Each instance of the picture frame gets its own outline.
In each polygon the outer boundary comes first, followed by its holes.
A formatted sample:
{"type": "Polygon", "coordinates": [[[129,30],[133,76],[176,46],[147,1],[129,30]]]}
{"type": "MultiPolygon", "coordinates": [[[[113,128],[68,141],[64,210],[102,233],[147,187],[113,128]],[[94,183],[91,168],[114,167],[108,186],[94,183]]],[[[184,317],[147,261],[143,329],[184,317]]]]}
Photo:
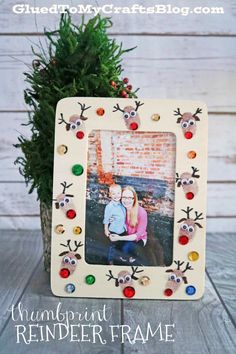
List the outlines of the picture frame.
{"type": "Polygon", "coordinates": [[[51,288],[54,295],[58,296],[79,297],[143,299],[171,299],[192,300],[199,299],[204,293],[205,261],[206,211],[207,176],[207,147],[208,133],[207,108],[205,104],[198,101],[78,97],[71,97],[60,100],[57,105],[55,123],[54,177],[53,184],[51,269],[51,288]],[[165,260],[160,262],[159,244],[165,244],[166,231],[157,226],[160,218],[164,217],[165,212],[169,215],[166,222],[171,234],[168,248],[163,252],[165,260]],[[135,222],[131,225],[131,215],[134,209],[134,195],[138,195],[135,222]],[[112,206],[111,213],[105,221],[105,209],[112,206]],[[151,226],[153,231],[152,239],[156,246],[145,248],[151,241],[151,226]],[[123,244],[127,245],[126,249],[135,249],[135,253],[126,253],[123,244]],[[117,200],[110,198],[114,192],[118,193],[117,200]],[[113,256],[106,259],[106,255],[110,250],[113,256]],[[139,226],[144,223],[148,220],[140,233],[139,226]],[[133,186],[127,193],[127,184],[133,186]],[[150,253],[154,256],[150,262],[150,253]],[[136,171],[131,174],[131,167],[136,171]],[[96,148],[90,147],[96,143],[96,148]],[[118,250],[118,240],[121,245],[118,250]],[[122,220],[117,218],[119,213],[122,220]],[[143,173],[138,175],[137,170],[143,173]],[[126,205],[129,201],[132,206],[126,205]]]}

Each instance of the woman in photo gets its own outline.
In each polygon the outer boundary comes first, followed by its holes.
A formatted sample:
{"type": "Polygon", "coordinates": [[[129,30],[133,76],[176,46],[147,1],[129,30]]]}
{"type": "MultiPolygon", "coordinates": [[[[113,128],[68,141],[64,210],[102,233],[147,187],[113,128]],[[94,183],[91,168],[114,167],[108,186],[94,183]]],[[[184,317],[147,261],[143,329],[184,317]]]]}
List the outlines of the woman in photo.
{"type": "Polygon", "coordinates": [[[124,262],[135,263],[138,256],[138,252],[140,247],[144,247],[147,242],[147,213],[145,209],[138,204],[138,200],[136,192],[133,187],[127,186],[122,190],[122,194],[121,201],[126,210],[126,219],[127,235],[120,236],[113,233],[109,236],[111,241],[114,242],[122,241],[123,244],[121,249],[123,254],[119,259],[124,262]]]}

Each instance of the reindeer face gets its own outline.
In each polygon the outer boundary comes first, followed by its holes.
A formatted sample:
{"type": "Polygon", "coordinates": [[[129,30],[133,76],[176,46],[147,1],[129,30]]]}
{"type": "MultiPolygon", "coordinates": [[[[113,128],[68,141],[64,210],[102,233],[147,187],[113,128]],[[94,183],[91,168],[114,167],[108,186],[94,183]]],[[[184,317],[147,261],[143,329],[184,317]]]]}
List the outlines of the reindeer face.
{"type": "Polygon", "coordinates": [[[138,113],[135,109],[134,107],[130,106],[126,106],[124,109],[123,118],[125,122],[127,128],[131,130],[136,130],[139,128],[140,124],[140,118],[138,113]]]}
{"type": "Polygon", "coordinates": [[[84,127],[84,125],[83,121],[79,115],[72,115],[69,119],[69,129],[67,130],[73,131],[75,133],[79,131],[83,131],[84,127]]]}
{"type": "Polygon", "coordinates": [[[75,218],[76,214],[74,205],[72,201],[72,199],[73,195],[63,194],[61,194],[57,196],[55,205],[57,209],[60,209],[68,218],[73,219],[75,218]]]}
{"type": "Polygon", "coordinates": [[[140,118],[138,112],[138,108],[144,104],[139,102],[141,101],[135,101],[136,106],[135,108],[132,106],[127,106],[123,109],[120,108],[118,103],[117,105],[112,108],[114,108],[113,112],[120,111],[122,112],[124,121],[125,121],[126,127],[130,130],[136,130],[139,128],[140,124],[140,118]]]}
{"type": "Polygon", "coordinates": [[[79,259],[81,259],[81,257],[78,253],[72,252],[68,252],[63,256],[61,264],[61,269],[65,269],[69,270],[70,274],[72,274],[75,270],[79,259]]]}
{"type": "Polygon", "coordinates": [[[126,287],[128,286],[132,286],[133,282],[132,277],[130,273],[126,271],[122,271],[118,273],[118,283],[122,290],[126,287]]]}
{"type": "Polygon", "coordinates": [[[175,261],[173,262],[177,264],[177,269],[169,269],[165,271],[170,274],[168,276],[168,282],[167,280],[164,293],[166,296],[170,296],[179,288],[182,283],[187,284],[187,279],[185,275],[185,272],[188,270],[192,270],[192,268],[189,264],[189,261],[187,264],[185,268],[186,269],[181,270],[180,268],[184,263],[185,262],[175,261]]]}
{"type": "Polygon", "coordinates": [[[74,196],[75,195],[67,194],[65,193],[66,189],[70,187],[72,184],[69,185],[68,186],[66,182],[61,183],[61,184],[63,188],[63,192],[62,193],[58,195],[56,199],[52,199],[55,201],[55,205],[56,209],[60,209],[65,213],[67,217],[71,219],[75,218],[76,214],[75,209],[73,204],[72,199],[74,196]]]}
{"type": "Polygon", "coordinates": [[[187,237],[190,241],[194,236],[196,229],[195,225],[195,221],[192,219],[187,219],[187,220],[180,224],[179,236],[187,236],[187,237]]]}
{"type": "Polygon", "coordinates": [[[185,193],[187,193],[191,192],[195,195],[196,194],[198,190],[198,186],[195,178],[189,173],[185,172],[180,175],[181,183],[181,185],[185,193]]]}
{"type": "Polygon", "coordinates": [[[192,113],[188,112],[186,113],[184,113],[180,122],[184,136],[186,137],[191,136],[191,137],[195,135],[196,131],[196,121],[195,117],[193,117],[192,113]]]}
{"type": "Polygon", "coordinates": [[[59,208],[63,210],[64,211],[66,211],[72,208],[73,208],[72,197],[72,195],[65,194],[61,194],[57,196],[56,201],[56,206],[57,210],[59,208]]]}
{"type": "Polygon", "coordinates": [[[83,121],[87,120],[88,118],[83,115],[84,111],[90,108],[91,108],[91,106],[87,107],[85,107],[85,104],[82,104],[78,102],[81,108],[81,112],[80,115],[77,114],[70,116],[69,121],[66,121],[64,118],[63,114],[61,112],[61,117],[59,120],[59,124],[65,124],[65,127],[67,131],[71,131],[74,132],[74,133],[78,139],[83,139],[85,133],[84,131],[85,127],[83,121]]]}
{"type": "Polygon", "coordinates": [[[190,139],[195,135],[196,131],[196,122],[199,121],[200,121],[200,119],[197,114],[202,113],[202,111],[199,107],[193,115],[191,112],[186,112],[182,114],[181,113],[179,107],[174,113],[175,116],[178,116],[177,121],[177,123],[180,123],[182,128],[182,131],[186,139],[190,139]]]}
{"type": "Polygon", "coordinates": [[[132,297],[135,295],[135,290],[133,286],[133,281],[135,280],[136,282],[139,278],[136,277],[136,274],[143,272],[143,270],[138,270],[138,267],[131,267],[132,271],[132,273],[128,271],[121,271],[119,272],[117,277],[114,277],[111,270],[109,270],[109,274],[105,275],[108,277],[107,281],[113,280],[115,281],[115,285],[116,287],[120,287],[125,297],[131,298],[132,297]]]}
{"type": "Polygon", "coordinates": [[[202,228],[202,227],[203,226],[196,221],[201,220],[203,219],[202,214],[195,211],[195,219],[191,218],[190,219],[190,214],[193,209],[194,208],[187,207],[187,209],[186,210],[182,209],[182,210],[186,215],[188,217],[183,218],[178,221],[179,224],[180,222],[179,239],[179,243],[183,245],[187,244],[190,240],[192,240],[195,234],[197,227],[202,228]]]}
{"type": "Polygon", "coordinates": [[[199,171],[199,170],[193,167],[192,168],[193,171],[192,174],[188,172],[185,172],[180,175],[180,178],[178,173],[176,173],[177,178],[176,179],[177,187],[181,187],[182,186],[184,192],[187,199],[193,199],[195,195],[196,195],[198,191],[198,187],[196,179],[200,177],[200,176],[195,173],[199,171]]]}
{"type": "Polygon", "coordinates": [[[177,270],[169,270],[171,271],[168,277],[168,281],[166,283],[166,289],[168,289],[170,294],[174,293],[180,286],[184,280],[187,281],[186,278],[182,272],[183,271],[177,270]],[[171,292],[172,290],[172,293],[171,292]]]}
{"type": "Polygon", "coordinates": [[[60,257],[62,257],[61,265],[59,274],[62,278],[66,278],[70,276],[75,270],[78,262],[81,258],[80,254],[76,253],[76,252],[78,248],[83,246],[80,241],[80,243],[75,242],[75,249],[73,250],[71,249],[70,242],[72,241],[68,240],[67,243],[67,245],[61,244],[63,246],[69,248],[69,250],[67,251],[65,251],[59,254],[60,257]]]}

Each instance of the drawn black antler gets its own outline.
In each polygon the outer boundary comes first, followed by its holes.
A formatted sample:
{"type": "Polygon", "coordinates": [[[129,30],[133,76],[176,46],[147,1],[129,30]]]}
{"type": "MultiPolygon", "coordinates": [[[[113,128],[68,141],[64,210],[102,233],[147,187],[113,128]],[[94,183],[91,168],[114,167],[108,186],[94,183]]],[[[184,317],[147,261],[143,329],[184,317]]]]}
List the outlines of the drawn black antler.
{"type": "MultiPolygon", "coordinates": [[[[182,272],[184,273],[188,270],[193,270],[193,269],[190,265],[188,261],[185,268],[182,272]]],[[[184,262],[183,261],[183,263],[184,263],[184,262]]]]}
{"type": "Polygon", "coordinates": [[[60,256],[64,256],[68,254],[70,252],[74,252],[73,256],[77,258],[78,260],[82,258],[81,257],[78,253],[74,253],[78,250],[78,248],[83,246],[83,243],[82,245],[81,240],[78,244],[76,241],[74,241],[75,247],[74,251],[71,247],[71,240],[67,240],[67,244],[66,245],[61,243],[59,244],[62,246],[68,248],[68,250],[66,251],[61,252],[59,255],[60,256]]]}
{"type": "Polygon", "coordinates": [[[193,115],[193,116],[196,120],[200,120],[198,116],[197,115],[197,114],[201,114],[202,113],[202,109],[198,108],[197,109],[196,111],[193,115]]]}
{"type": "Polygon", "coordinates": [[[133,280],[138,280],[138,279],[135,275],[135,274],[143,272],[143,270],[138,270],[138,267],[130,267],[132,268],[132,272],[131,277],[133,280]]]}
{"type": "Polygon", "coordinates": [[[66,130],[69,130],[70,128],[70,123],[66,121],[65,120],[63,115],[61,112],[60,116],[61,114],[61,118],[59,118],[59,124],[60,124],[64,123],[66,126],[66,130]]]}
{"type": "Polygon", "coordinates": [[[136,106],[135,111],[137,111],[140,106],[144,105],[144,103],[142,103],[139,101],[135,101],[136,106]]]}
{"type": "Polygon", "coordinates": [[[194,208],[187,207],[187,209],[185,209],[187,210],[181,209],[185,214],[186,212],[187,218],[188,219],[190,219],[190,213],[193,209],[194,208]]]}
{"type": "Polygon", "coordinates": [[[203,228],[203,226],[197,222],[196,221],[198,220],[202,220],[205,218],[201,217],[203,213],[199,213],[199,215],[196,210],[195,212],[195,217],[194,221],[195,221],[195,226],[196,224],[199,228],[203,228]]]}
{"type": "Polygon", "coordinates": [[[185,209],[187,210],[181,209],[185,214],[186,212],[186,218],[183,218],[178,221],[178,223],[185,221],[188,219],[190,219],[190,213],[193,209],[194,208],[187,207],[187,209],[185,209]]]}
{"type": "Polygon", "coordinates": [[[109,278],[106,280],[111,281],[109,280],[114,279],[115,281],[115,286],[118,287],[119,285],[118,278],[115,278],[113,275],[111,270],[109,270],[109,274],[107,274],[105,275],[109,278]]]}
{"type": "Polygon", "coordinates": [[[176,109],[178,110],[174,110],[174,114],[175,116],[179,116],[178,120],[177,118],[177,123],[180,123],[181,120],[183,115],[181,113],[179,108],[176,109]]]}
{"type": "Polygon", "coordinates": [[[199,213],[199,215],[197,211],[195,211],[195,214],[196,216],[194,220],[195,221],[204,219],[205,218],[201,217],[203,213],[199,213]]]}
{"type": "Polygon", "coordinates": [[[73,250],[71,247],[71,240],[67,240],[67,244],[66,245],[61,243],[60,244],[60,245],[65,247],[69,249],[69,251],[74,252],[75,252],[79,249],[78,248],[83,246],[82,242],[80,241],[81,242],[74,241],[75,248],[73,250]]]}
{"type": "Polygon", "coordinates": [[[180,270],[180,267],[184,264],[184,260],[183,262],[178,261],[174,261],[174,262],[177,266],[177,270],[180,270]]]}
{"type": "Polygon", "coordinates": [[[193,171],[192,173],[192,177],[197,178],[201,177],[199,176],[201,175],[196,175],[197,171],[198,172],[200,171],[196,168],[194,168],[193,166],[191,167],[193,171]]]}
{"type": "Polygon", "coordinates": [[[123,113],[124,113],[124,110],[121,109],[119,105],[120,104],[115,104],[117,105],[112,107],[114,108],[113,112],[120,111],[123,113]]]}
{"type": "Polygon", "coordinates": [[[67,244],[66,245],[61,243],[60,244],[60,245],[65,247],[69,249],[69,251],[72,251],[70,244],[71,240],[67,240],[67,244]]]}
{"type": "Polygon", "coordinates": [[[69,123],[65,121],[63,114],[61,112],[60,116],[61,114],[61,118],[59,118],[59,124],[65,123],[66,125],[69,124],[69,123]]]}
{"type": "Polygon", "coordinates": [[[87,120],[88,118],[83,116],[84,111],[85,111],[90,108],[92,107],[90,106],[86,107],[86,105],[85,104],[81,104],[80,102],[77,103],[80,105],[81,109],[80,118],[83,120],[87,120]]]}
{"type": "Polygon", "coordinates": [[[174,115],[177,116],[181,116],[182,118],[182,115],[180,111],[180,108],[177,108],[177,110],[174,110],[174,115]]]}
{"type": "Polygon", "coordinates": [[[75,247],[76,248],[72,251],[75,252],[79,249],[78,248],[83,246],[82,242],[80,241],[81,242],[74,241],[75,247]]]}
{"type": "MultiPolygon", "coordinates": [[[[65,180],[64,182],[60,184],[63,186],[63,190],[62,194],[65,194],[66,189],[67,189],[74,184],[72,183],[68,185],[67,184],[65,180]]],[[[71,194],[70,196],[72,196],[71,194]]]]}

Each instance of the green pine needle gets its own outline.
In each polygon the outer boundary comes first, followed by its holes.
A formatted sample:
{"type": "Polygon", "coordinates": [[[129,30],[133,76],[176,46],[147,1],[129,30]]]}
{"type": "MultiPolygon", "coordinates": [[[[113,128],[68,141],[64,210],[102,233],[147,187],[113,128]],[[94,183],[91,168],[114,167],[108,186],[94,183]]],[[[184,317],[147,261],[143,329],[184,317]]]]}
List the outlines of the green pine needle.
{"type": "MultiPolygon", "coordinates": [[[[19,172],[24,177],[27,187],[30,183],[29,194],[36,188],[39,200],[50,207],[52,198],[53,170],[54,138],[55,111],[57,103],[62,98],[74,96],[111,97],[120,97],[120,92],[126,88],[120,77],[123,70],[121,64],[123,54],[133,49],[122,50],[122,44],[118,44],[114,39],[110,39],[107,34],[107,29],[113,25],[109,18],[102,18],[99,14],[85,23],[83,17],[80,27],[72,24],[70,15],[67,13],[62,15],[58,31],[44,31],[48,44],[47,53],[41,45],[39,53],[37,48],[31,48],[35,58],[32,64],[32,71],[25,73],[25,81],[31,86],[24,91],[25,102],[33,112],[29,114],[28,121],[23,125],[30,125],[32,135],[30,139],[20,136],[15,147],[22,150],[24,157],[18,157],[15,162],[19,167],[19,172]],[[111,86],[110,81],[116,82],[116,89],[111,86]]],[[[128,92],[128,97],[132,98],[136,97],[137,90],[128,92]]]]}

